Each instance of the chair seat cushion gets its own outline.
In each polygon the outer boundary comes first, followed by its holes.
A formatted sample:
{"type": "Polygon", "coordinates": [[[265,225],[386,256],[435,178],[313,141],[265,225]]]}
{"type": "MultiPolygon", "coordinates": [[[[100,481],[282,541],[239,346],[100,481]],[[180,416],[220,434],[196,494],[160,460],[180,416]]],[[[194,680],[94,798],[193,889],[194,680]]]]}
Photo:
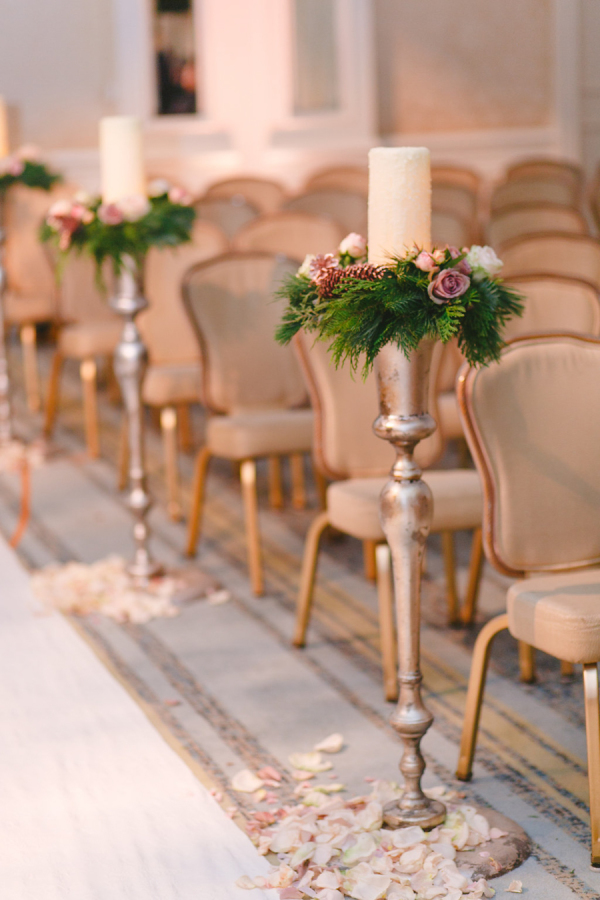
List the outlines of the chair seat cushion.
{"type": "Polygon", "coordinates": [[[508,589],[507,606],[510,633],[516,638],[559,659],[573,663],[593,663],[600,660],[600,569],[589,569],[582,571],[539,576],[516,582],[508,589]]]}
{"type": "Polygon", "coordinates": [[[11,324],[20,325],[50,321],[56,316],[56,304],[53,296],[38,294],[27,295],[8,290],[4,298],[4,312],[6,320],[11,324]]]}
{"type": "MultiPolygon", "coordinates": [[[[429,470],[424,473],[424,479],[429,485],[434,497],[432,531],[470,529],[481,526],[483,498],[479,475],[475,470],[450,470],[429,470]]],[[[384,535],[379,518],[379,497],[388,478],[366,478],[335,482],[327,488],[327,511],[332,526],[361,540],[384,540],[384,535]]]]}
{"type": "Polygon", "coordinates": [[[439,426],[444,438],[448,440],[462,438],[464,433],[460,416],[458,402],[455,391],[441,392],[437,398],[439,422],[439,426]]]}
{"type": "Polygon", "coordinates": [[[202,370],[198,362],[177,364],[151,364],[148,368],[144,378],[142,394],[144,403],[159,407],[182,403],[191,403],[200,402],[202,370]]]}
{"type": "Polygon", "coordinates": [[[206,434],[207,447],[213,455],[226,458],[238,460],[297,452],[308,452],[312,449],[313,415],[312,410],[306,409],[292,410],[260,410],[213,417],[208,420],[206,434]]]}
{"type": "Polygon", "coordinates": [[[61,328],[58,340],[58,350],[63,356],[78,359],[84,359],[99,356],[107,356],[113,353],[123,330],[123,324],[116,318],[115,321],[105,321],[78,323],[67,325],[61,328]]]}

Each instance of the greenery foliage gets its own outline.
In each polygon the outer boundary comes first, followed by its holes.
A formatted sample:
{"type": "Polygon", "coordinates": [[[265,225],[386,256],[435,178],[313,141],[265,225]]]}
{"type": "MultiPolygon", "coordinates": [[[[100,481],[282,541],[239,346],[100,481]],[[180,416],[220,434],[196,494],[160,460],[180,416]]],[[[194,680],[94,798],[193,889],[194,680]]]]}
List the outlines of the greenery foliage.
{"type": "Polygon", "coordinates": [[[61,176],[50,171],[43,163],[31,160],[15,160],[14,169],[0,172],[0,194],[4,193],[14,184],[19,183],[31,188],[36,188],[49,191],[53,185],[61,180],[61,176]]]}
{"type": "Polygon", "coordinates": [[[466,261],[468,253],[447,248],[436,252],[439,262],[433,273],[419,268],[415,262],[421,252],[417,249],[403,258],[395,258],[389,268],[364,265],[341,266],[315,278],[303,272],[306,266],[284,283],[279,295],[287,300],[287,306],[276,334],[277,341],[286,344],[301,328],[328,341],[336,365],[347,359],[355,370],[363,357],[365,374],[369,371],[380,348],[394,342],[407,355],[426,337],[446,342],[455,337],[469,364],[482,365],[498,359],[503,344],[502,329],[509,317],[522,314],[523,306],[520,296],[497,279],[471,268],[466,261]],[[463,283],[468,285],[461,295],[448,299],[436,300],[430,295],[432,276],[450,268],[455,272],[461,263],[464,271],[470,273],[463,283]]]}

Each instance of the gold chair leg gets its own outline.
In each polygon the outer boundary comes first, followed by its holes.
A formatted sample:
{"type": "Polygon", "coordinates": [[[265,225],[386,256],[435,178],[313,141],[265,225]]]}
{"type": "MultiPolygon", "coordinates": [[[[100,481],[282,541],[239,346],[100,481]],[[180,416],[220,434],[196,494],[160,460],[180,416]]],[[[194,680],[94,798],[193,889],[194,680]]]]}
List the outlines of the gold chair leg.
{"type": "Polygon", "coordinates": [[[84,418],[86,441],[88,453],[91,458],[97,458],[99,453],[98,417],[97,410],[97,389],[96,385],[97,373],[96,363],[92,358],[81,361],[80,368],[80,374],[83,388],[84,418]]]}
{"type": "Polygon", "coordinates": [[[179,494],[178,451],[177,418],[176,410],[172,407],[162,408],[160,420],[164,451],[167,491],[167,510],[170,517],[174,522],[182,519],[182,513],[179,494]]]}
{"type": "Polygon", "coordinates": [[[319,514],[310,525],[305,541],[300,586],[297,602],[295,628],[292,642],[294,646],[301,647],[305,645],[307,627],[309,622],[312,603],[320,539],[323,532],[329,523],[328,515],[325,510],[319,514]]]}
{"type": "Polygon", "coordinates": [[[501,631],[508,628],[508,614],[502,614],[489,621],[482,629],[477,638],[473,652],[460,747],[459,759],[456,776],[460,781],[470,781],[472,774],[472,768],[486,675],[492,639],[501,631]]]}
{"type": "Polygon", "coordinates": [[[600,866],[600,722],[598,670],[597,663],[583,665],[583,675],[586,727],[590,813],[591,827],[591,866],[600,866]]]}
{"type": "Polygon", "coordinates": [[[282,509],[284,504],[282,482],[281,458],[277,456],[268,456],[268,476],[269,498],[269,505],[274,509],[282,509]]]}
{"type": "Polygon", "coordinates": [[[299,510],[305,509],[306,505],[306,499],[304,475],[304,462],[302,453],[295,453],[290,455],[290,463],[292,487],[291,502],[293,508],[299,510]]]}
{"type": "Polygon", "coordinates": [[[191,423],[190,408],[189,404],[178,404],[176,408],[177,416],[179,440],[179,444],[183,452],[190,452],[193,446],[193,437],[191,423]]]}
{"type": "Polygon", "coordinates": [[[327,507],[326,493],[327,489],[327,480],[319,470],[315,467],[313,462],[313,470],[319,506],[320,510],[325,510],[327,507]]]}
{"type": "Polygon", "coordinates": [[[118,450],[118,478],[117,487],[119,491],[123,491],[127,487],[128,477],[129,451],[127,421],[125,414],[122,414],[118,450]]]}
{"type": "Polygon", "coordinates": [[[448,612],[448,621],[451,626],[459,622],[459,603],[456,585],[455,553],[454,550],[454,536],[452,531],[446,530],[441,532],[443,554],[445,571],[447,604],[448,612]]]}
{"type": "Polygon", "coordinates": [[[196,460],[193,485],[192,490],[192,504],[188,527],[188,537],[186,551],[186,555],[190,557],[195,555],[198,541],[200,534],[200,525],[203,508],[206,476],[211,454],[207,447],[202,447],[198,453],[196,460]]]}
{"type": "Polygon", "coordinates": [[[388,544],[378,544],[375,549],[380,631],[385,698],[389,701],[396,701],[398,697],[397,658],[397,651],[394,614],[394,598],[391,563],[391,556],[388,544]]]}
{"type": "Polygon", "coordinates": [[[60,378],[63,362],[63,358],[59,351],[55,351],[52,361],[49,381],[45,415],[44,430],[45,437],[50,437],[54,426],[58,404],[58,398],[60,382],[60,378]]]}
{"type": "Polygon", "coordinates": [[[366,579],[372,582],[376,582],[377,576],[376,549],[376,542],[372,540],[362,540],[363,556],[363,561],[364,571],[366,579]]]}
{"type": "Polygon", "coordinates": [[[483,548],[482,529],[478,528],[473,531],[468,584],[465,598],[460,615],[463,625],[471,625],[475,617],[477,601],[483,567],[484,557],[483,548]]]}
{"type": "Polygon", "coordinates": [[[26,394],[29,411],[36,412],[40,409],[40,393],[39,376],[37,362],[37,339],[35,326],[32,324],[26,324],[20,330],[20,338],[23,356],[24,376],[26,394]]]}
{"type": "Polygon", "coordinates": [[[534,683],[536,679],[535,652],[534,648],[519,640],[518,645],[520,676],[521,683],[534,683]]]}
{"type": "Polygon", "coordinates": [[[245,518],[249,569],[252,588],[255,595],[259,596],[263,594],[264,590],[258,518],[258,506],[256,486],[256,461],[251,459],[241,462],[240,475],[245,518]]]}

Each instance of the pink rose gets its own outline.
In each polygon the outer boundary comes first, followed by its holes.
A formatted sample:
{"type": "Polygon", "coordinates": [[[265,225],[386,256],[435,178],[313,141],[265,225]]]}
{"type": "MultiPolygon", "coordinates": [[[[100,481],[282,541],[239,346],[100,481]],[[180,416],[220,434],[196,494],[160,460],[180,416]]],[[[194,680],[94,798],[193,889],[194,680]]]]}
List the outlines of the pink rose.
{"type": "MultiPolygon", "coordinates": [[[[471,271],[471,267],[465,258],[463,259],[454,267],[459,271],[466,275],[470,275],[471,271]]],[[[459,255],[460,256],[467,251],[463,250],[459,250],[458,248],[452,246],[448,246],[448,250],[450,255],[453,259],[458,259],[459,255]]]]}
{"type": "Polygon", "coordinates": [[[114,203],[102,204],[99,208],[97,214],[100,221],[107,225],[117,225],[122,223],[124,219],[121,209],[114,203]]]}
{"type": "Polygon", "coordinates": [[[14,157],[8,168],[8,174],[14,177],[19,177],[23,173],[25,166],[24,162],[20,159],[14,157]]]}
{"type": "Polygon", "coordinates": [[[331,270],[339,268],[339,264],[338,260],[332,253],[322,255],[317,255],[311,260],[309,270],[309,276],[311,280],[319,285],[331,270]]]}
{"type": "Polygon", "coordinates": [[[431,253],[423,250],[417,256],[414,261],[416,267],[425,272],[431,272],[437,269],[436,261],[431,253]]]}
{"type": "Polygon", "coordinates": [[[177,186],[172,186],[168,192],[168,198],[171,203],[186,206],[192,205],[192,196],[184,189],[177,186]]]}
{"type": "Polygon", "coordinates": [[[440,249],[437,249],[433,251],[432,256],[436,263],[440,263],[444,261],[445,257],[445,251],[440,249]]]}
{"type": "Polygon", "coordinates": [[[441,270],[432,280],[429,285],[428,290],[429,297],[437,304],[440,305],[447,303],[463,295],[468,289],[470,285],[470,279],[467,275],[455,268],[441,270]]]}
{"type": "Polygon", "coordinates": [[[115,204],[120,211],[124,219],[130,222],[134,222],[138,221],[146,215],[150,210],[151,206],[150,202],[146,196],[141,195],[133,195],[122,198],[115,204]]]}
{"type": "Polygon", "coordinates": [[[342,255],[348,255],[356,259],[360,259],[366,255],[367,245],[366,238],[357,233],[349,233],[342,241],[339,246],[339,253],[342,255]]]}

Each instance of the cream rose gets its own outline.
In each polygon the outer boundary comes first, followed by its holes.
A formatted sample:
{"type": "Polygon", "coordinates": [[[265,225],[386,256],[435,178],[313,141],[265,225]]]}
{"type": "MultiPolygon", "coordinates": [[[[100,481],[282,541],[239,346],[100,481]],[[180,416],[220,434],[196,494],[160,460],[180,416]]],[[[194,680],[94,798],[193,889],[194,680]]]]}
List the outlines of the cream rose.
{"type": "Polygon", "coordinates": [[[497,256],[493,249],[488,246],[473,245],[467,253],[466,260],[471,267],[472,272],[472,276],[477,282],[486,278],[493,278],[498,274],[504,264],[497,256]]]}
{"type": "Polygon", "coordinates": [[[339,255],[348,255],[356,259],[360,259],[366,255],[367,243],[366,238],[357,233],[349,233],[342,241],[339,246],[339,255]]]}

